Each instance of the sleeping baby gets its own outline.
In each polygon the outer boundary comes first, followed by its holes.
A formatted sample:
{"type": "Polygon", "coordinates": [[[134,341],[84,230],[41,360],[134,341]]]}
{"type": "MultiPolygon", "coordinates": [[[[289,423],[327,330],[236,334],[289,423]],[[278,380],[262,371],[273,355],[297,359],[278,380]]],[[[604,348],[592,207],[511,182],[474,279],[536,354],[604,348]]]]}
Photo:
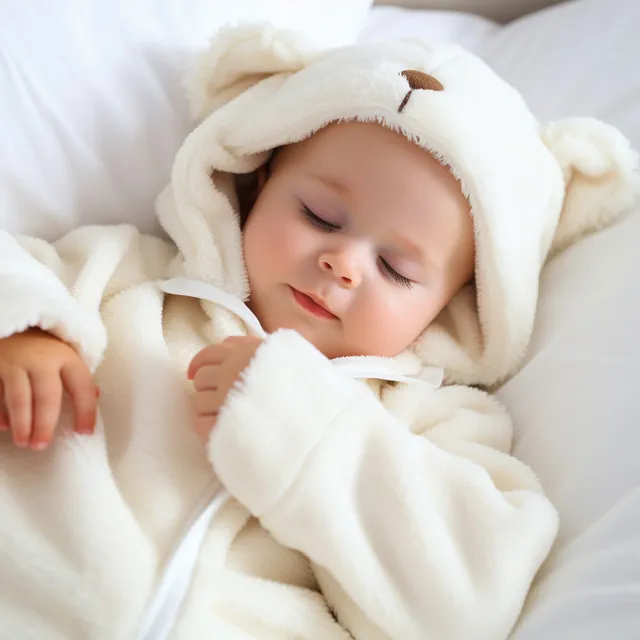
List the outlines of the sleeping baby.
{"type": "Polygon", "coordinates": [[[144,236],[131,226],[80,227],[54,243],[0,233],[0,446],[1,489],[0,616],[6,638],[107,640],[135,638],[493,640],[507,637],[557,533],[557,515],[531,470],[509,454],[513,429],[505,411],[487,392],[516,372],[532,335],[540,273],[549,256],[621,215],[638,195],[637,157],[619,131],[592,119],[573,119],[540,126],[517,93],[474,56],[457,47],[408,42],[361,45],[328,51],[310,50],[294,33],[247,25],[221,31],[190,78],[190,98],[198,125],[177,152],[170,183],[157,199],[157,213],[168,238],[144,236]],[[183,542],[197,540],[188,563],[183,542]]]}

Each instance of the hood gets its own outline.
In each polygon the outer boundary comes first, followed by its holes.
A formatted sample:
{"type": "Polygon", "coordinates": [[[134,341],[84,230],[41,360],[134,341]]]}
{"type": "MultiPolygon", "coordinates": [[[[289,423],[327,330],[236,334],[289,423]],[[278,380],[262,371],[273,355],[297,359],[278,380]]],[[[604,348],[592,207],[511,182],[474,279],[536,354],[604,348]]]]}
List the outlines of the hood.
{"type": "MultiPolygon", "coordinates": [[[[194,115],[200,122],[177,153],[170,184],[159,198],[157,208],[161,223],[181,251],[173,273],[203,280],[245,301],[249,294],[242,256],[238,207],[233,174],[250,173],[265,163],[274,148],[303,140],[332,121],[374,121],[399,132],[434,155],[454,173],[469,203],[475,231],[476,259],[474,282],[462,289],[408,351],[425,366],[442,367],[447,382],[493,386],[516,371],[530,340],[535,317],[540,273],[549,256],[571,244],[582,235],[607,224],[633,205],[639,194],[638,157],[619,130],[588,117],[540,125],[517,92],[474,55],[456,46],[409,41],[360,45],[325,51],[310,50],[297,34],[259,25],[226,29],[217,34],[189,79],[189,94],[194,115]]],[[[230,314],[227,318],[230,327],[241,320],[230,314]]]]}

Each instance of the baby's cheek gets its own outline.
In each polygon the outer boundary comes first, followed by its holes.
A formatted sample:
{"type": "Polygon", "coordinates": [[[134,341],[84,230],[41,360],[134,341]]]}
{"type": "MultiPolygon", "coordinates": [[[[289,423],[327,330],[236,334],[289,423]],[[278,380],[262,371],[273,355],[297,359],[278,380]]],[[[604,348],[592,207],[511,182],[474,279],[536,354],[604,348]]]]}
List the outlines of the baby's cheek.
{"type": "Polygon", "coordinates": [[[249,229],[245,236],[244,248],[247,267],[254,279],[261,280],[273,272],[277,272],[283,268],[283,262],[291,255],[292,241],[286,232],[278,232],[278,228],[268,225],[257,224],[249,229]]]}
{"type": "Polygon", "coordinates": [[[319,252],[319,234],[314,230],[310,229],[306,223],[296,220],[290,220],[287,224],[283,224],[278,231],[280,247],[291,254],[311,259],[319,252]]]}
{"type": "Polygon", "coordinates": [[[380,296],[373,296],[352,309],[350,320],[349,333],[351,340],[351,349],[355,352],[365,355],[373,355],[393,357],[411,343],[413,337],[410,325],[416,323],[410,323],[403,309],[396,305],[391,301],[380,296]]]}
{"type": "Polygon", "coordinates": [[[298,222],[290,216],[278,215],[269,219],[260,220],[253,230],[252,242],[260,246],[264,254],[268,254],[270,262],[280,262],[288,257],[298,255],[305,250],[306,241],[304,233],[300,230],[298,222]]]}
{"type": "Polygon", "coordinates": [[[380,355],[392,356],[396,355],[412,344],[428,325],[431,319],[426,301],[415,299],[408,299],[396,300],[394,304],[384,305],[380,312],[377,327],[380,337],[381,344],[385,347],[385,353],[380,355]]]}
{"type": "Polygon", "coordinates": [[[273,246],[278,247],[278,251],[285,253],[289,256],[304,254],[307,250],[304,235],[299,233],[295,228],[293,229],[289,228],[285,225],[280,229],[278,233],[273,234],[273,246]]]}

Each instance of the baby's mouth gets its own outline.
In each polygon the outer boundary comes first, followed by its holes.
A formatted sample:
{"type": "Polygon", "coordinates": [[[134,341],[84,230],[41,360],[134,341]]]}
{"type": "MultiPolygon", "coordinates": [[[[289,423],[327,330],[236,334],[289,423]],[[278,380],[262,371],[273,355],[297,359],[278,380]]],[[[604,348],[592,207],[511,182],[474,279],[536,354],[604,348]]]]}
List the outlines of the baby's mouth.
{"type": "Polygon", "coordinates": [[[330,311],[322,300],[311,294],[305,294],[290,286],[292,292],[292,296],[298,305],[308,312],[318,317],[328,319],[337,319],[337,316],[330,311]]]}

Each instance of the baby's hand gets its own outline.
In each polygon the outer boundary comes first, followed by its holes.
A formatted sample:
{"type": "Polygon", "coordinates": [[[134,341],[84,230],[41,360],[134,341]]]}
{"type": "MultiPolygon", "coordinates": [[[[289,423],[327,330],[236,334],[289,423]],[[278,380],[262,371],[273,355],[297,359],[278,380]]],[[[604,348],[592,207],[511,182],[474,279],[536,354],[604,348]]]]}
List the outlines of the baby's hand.
{"type": "Polygon", "coordinates": [[[71,396],[75,411],[75,429],[78,433],[91,434],[95,426],[98,392],[89,370],[81,358],[71,346],[49,334],[37,329],[32,329],[0,340],[0,430],[11,430],[14,443],[20,447],[29,447],[34,450],[44,450],[48,445],[59,420],[64,390],[71,396]]]}
{"type": "Polygon", "coordinates": [[[200,438],[206,441],[210,432],[215,425],[218,413],[225,401],[227,394],[239,378],[240,374],[249,364],[262,342],[260,338],[250,337],[231,337],[218,344],[204,348],[194,357],[189,366],[187,375],[189,379],[194,381],[196,392],[195,400],[197,416],[195,428],[196,432],[200,438]]]}

